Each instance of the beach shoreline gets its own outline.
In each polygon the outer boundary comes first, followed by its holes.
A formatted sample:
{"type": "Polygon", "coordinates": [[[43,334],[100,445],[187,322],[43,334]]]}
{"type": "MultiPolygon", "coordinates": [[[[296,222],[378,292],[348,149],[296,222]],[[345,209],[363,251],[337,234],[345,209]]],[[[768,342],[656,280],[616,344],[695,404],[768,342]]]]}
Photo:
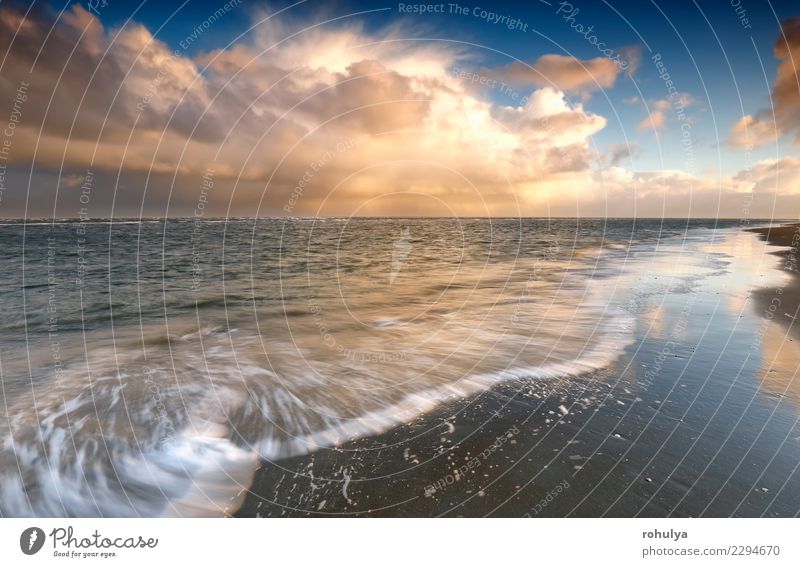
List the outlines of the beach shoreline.
{"type": "MultiPolygon", "coordinates": [[[[177,263],[167,296],[168,322],[160,294],[126,314],[127,298],[141,296],[129,269],[134,248],[117,247],[114,321],[107,311],[106,280],[86,274],[81,301],[71,301],[66,286],[58,288],[60,389],[52,390],[49,327],[31,326],[37,410],[72,431],[75,447],[65,447],[58,476],[36,459],[41,422],[29,415],[31,388],[28,356],[5,356],[7,413],[18,452],[5,451],[9,471],[21,454],[24,475],[9,475],[0,507],[4,515],[101,516],[155,515],[476,517],[481,516],[791,516],[799,509],[800,393],[793,378],[800,355],[787,313],[795,313],[797,279],[772,252],[783,253],[740,225],[697,222],[530,223],[521,230],[517,223],[472,224],[468,260],[451,261],[461,249],[459,233],[427,221],[410,225],[414,249],[391,281],[393,243],[410,221],[353,221],[346,229],[373,237],[373,252],[364,256],[361,238],[338,240],[343,227],[331,223],[314,229],[323,240],[340,242],[336,267],[319,255],[309,268],[304,223],[294,223],[293,256],[268,252],[258,261],[258,317],[271,325],[252,326],[250,247],[231,248],[240,256],[215,278],[216,255],[201,264],[208,281],[197,301],[187,302],[184,285],[194,265],[177,263]],[[105,442],[115,442],[134,472],[146,466],[160,475],[147,484],[135,473],[120,479],[98,499],[97,485],[75,476],[85,465],[104,463],[112,476],[120,461],[96,449],[96,430],[122,423],[105,442]],[[407,399],[414,409],[390,423],[371,410],[392,408],[396,399],[407,399]],[[359,269],[342,272],[346,301],[336,310],[340,289],[325,275],[350,266],[359,269]],[[435,262],[426,244],[446,232],[454,241],[442,242],[435,262]],[[329,347],[337,343],[366,355],[355,361],[329,347]],[[486,273],[484,257],[514,277],[486,273]],[[451,396],[430,396],[430,384],[446,387],[451,396]],[[96,403],[128,413],[94,414],[96,403]],[[366,356],[388,351],[406,353],[405,357],[366,356]],[[147,362],[141,360],[141,335],[146,336],[147,362]],[[126,443],[134,425],[138,450],[126,443]],[[489,257],[487,243],[506,242],[489,257]],[[89,336],[94,347],[87,355],[81,342],[89,336]],[[462,338],[481,338],[465,350],[462,338]],[[498,378],[464,387],[484,375],[498,378]],[[431,285],[436,269],[445,285],[431,285]],[[87,383],[84,369],[88,364],[95,379],[87,383]],[[304,274],[320,274],[310,286],[304,274]],[[352,307],[363,319],[352,323],[352,307]]],[[[28,279],[68,281],[71,265],[49,263],[49,247],[39,246],[27,258],[28,279]]],[[[102,261],[102,245],[112,237],[133,242],[140,226],[93,226],[92,264],[102,261]]],[[[68,253],[70,227],[6,229],[11,247],[56,233],[68,253]]],[[[253,227],[241,222],[230,226],[210,225],[208,238],[249,242],[253,227]]],[[[36,286],[25,293],[30,313],[46,313],[52,289],[36,286]]],[[[192,223],[177,223],[167,251],[179,258],[192,223]]],[[[144,249],[161,249],[165,241],[160,226],[147,227],[144,249]]],[[[11,346],[26,320],[7,320],[5,342],[11,346]]],[[[161,256],[149,253],[142,273],[159,274],[161,256]]],[[[286,226],[267,222],[262,228],[265,242],[286,226]]]]}
{"type": "MultiPolygon", "coordinates": [[[[715,255],[711,258],[709,276],[692,283],[670,287],[653,306],[634,294],[641,318],[635,344],[609,366],[578,376],[566,376],[550,380],[517,380],[498,385],[467,400],[443,406],[382,434],[277,462],[263,461],[237,517],[311,516],[426,517],[430,516],[499,517],[662,517],[793,516],[800,503],[796,465],[800,450],[795,399],[786,393],[793,381],[786,368],[760,369],[755,354],[762,347],[759,328],[775,290],[748,289],[755,302],[746,308],[746,294],[739,289],[725,292],[726,266],[739,263],[737,257],[715,255]],[[740,312],[720,304],[721,299],[742,306],[740,312]],[[705,280],[722,282],[706,287],[705,280]],[[768,470],[763,462],[776,463],[768,470]]],[[[783,308],[797,309],[800,283],[795,276],[782,290],[783,308]]],[[[743,239],[741,243],[756,243],[739,228],[731,228],[724,238],[743,239]]],[[[771,245],[785,242],[787,230],[773,231],[771,245]]],[[[735,254],[735,242],[724,249],[735,254]]],[[[756,245],[756,256],[768,249],[756,245]]]]}
{"type": "MultiPolygon", "coordinates": [[[[800,250],[800,223],[790,223],[777,226],[758,228],[750,228],[746,231],[758,234],[762,240],[771,246],[783,248],[771,252],[780,258],[780,269],[792,276],[788,283],[780,289],[780,313],[776,318],[796,340],[800,340],[800,324],[796,321],[800,314],[800,266],[798,262],[798,254],[800,250]]],[[[769,308],[770,303],[776,303],[776,294],[774,290],[761,290],[755,293],[757,300],[757,309],[764,310],[769,308]]]]}

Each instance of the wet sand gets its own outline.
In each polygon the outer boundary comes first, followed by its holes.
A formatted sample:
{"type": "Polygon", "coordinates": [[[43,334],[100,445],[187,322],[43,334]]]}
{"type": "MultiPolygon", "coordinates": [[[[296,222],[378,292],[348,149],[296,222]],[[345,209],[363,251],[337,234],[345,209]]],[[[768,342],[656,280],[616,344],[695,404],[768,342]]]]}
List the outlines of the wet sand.
{"type": "MultiPolygon", "coordinates": [[[[800,249],[800,224],[793,223],[773,227],[749,229],[749,231],[759,234],[761,238],[771,245],[784,248],[773,253],[781,258],[781,269],[796,275],[786,286],[782,287],[780,316],[776,317],[796,339],[800,339],[800,324],[796,321],[800,313],[800,266],[798,262],[798,253],[800,249]]],[[[771,301],[775,293],[770,290],[764,290],[759,296],[763,307],[768,308],[767,302],[771,301]]]]}
{"type": "Polygon", "coordinates": [[[769,227],[746,229],[749,231],[761,235],[764,240],[773,245],[778,246],[789,247],[793,249],[783,252],[782,254],[793,257],[797,256],[797,247],[800,242],[800,223],[788,223],[786,224],[769,227]]]}
{"type": "MultiPolygon", "coordinates": [[[[642,316],[635,344],[607,368],[577,377],[506,383],[471,398],[452,403],[384,434],[279,462],[263,462],[238,516],[356,516],[647,517],[795,516],[800,509],[800,397],[792,395],[797,360],[772,319],[764,321],[764,301],[771,301],[769,291],[752,290],[750,306],[740,290],[727,291],[723,284],[697,285],[661,297],[657,308],[642,316]],[[775,348],[785,354],[785,365],[776,364],[775,348]]],[[[782,290],[783,308],[797,312],[798,279],[782,290]]],[[[770,243],[791,242],[790,229],[770,231],[770,243]]],[[[722,269],[709,279],[726,277],[722,269]]]]}
{"type": "Polygon", "coordinates": [[[763,355],[770,365],[761,375],[763,388],[782,396],[800,406],[800,377],[796,376],[800,360],[800,269],[798,262],[798,252],[800,248],[800,224],[793,223],[766,228],[750,229],[750,231],[756,233],[771,246],[775,246],[777,250],[770,252],[780,258],[780,269],[791,276],[782,286],[762,289],[753,291],[754,307],[763,317],[775,322],[778,326],[763,333],[763,355]]]}

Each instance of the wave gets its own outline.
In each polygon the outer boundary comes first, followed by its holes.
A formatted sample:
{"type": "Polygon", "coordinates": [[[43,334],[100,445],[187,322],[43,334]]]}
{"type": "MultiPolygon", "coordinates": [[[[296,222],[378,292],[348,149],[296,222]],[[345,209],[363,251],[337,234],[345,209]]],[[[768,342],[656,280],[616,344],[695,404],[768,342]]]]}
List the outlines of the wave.
{"type": "Polygon", "coordinates": [[[383,432],[451,401],[463,401],[502,382],[549,379],[580,375],[609,365],[632,341],[633,320],[620,311],[604,315],[594,307],[605,302],[586,298],[581,304],[590,306],[590,313],[579,313],[582,327],[592,321],[591,336],[571,343],[572,357],[552,344],[534,343],[540,364],[525,364],[526,352],[514,364],[502,350],[504,368],[447,376],[443,373],[413,374],[423,368],[407,362],[389,367],[397,373],[386,378],[387,368],[365,369],[352,364],[339,368],[330,360],[302,360],[302,345],[270,343],[270,356],[262,361],[255,354],[266,337],[217,328],[170,336],[166,341],[151,341],[146,360],[137,350],[103,349],[91,353],[87,367],[66,369],[53,388],[20,397],[8,410],[8,429],[0,432],[0,471],[20,471],[0,478],[0,513],[4,516],[212,516],[232,514],[238,508],[261,459],[274,460],[305,454],[383,432]]]}

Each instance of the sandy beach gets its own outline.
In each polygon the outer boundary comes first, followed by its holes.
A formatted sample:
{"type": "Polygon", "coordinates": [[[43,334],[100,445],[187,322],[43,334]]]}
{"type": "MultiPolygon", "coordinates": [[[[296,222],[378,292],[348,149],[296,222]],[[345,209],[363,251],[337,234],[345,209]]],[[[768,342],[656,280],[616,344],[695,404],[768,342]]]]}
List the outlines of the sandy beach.
{"type": "MultiPolygon", "coordinates": [[[[780,247],[783,249],[771,252],[781,258],[781,270],[797,275],[782,289],[782,315],[777,319],[784,323],[794,338],[800,338],[800,326],[797,322],[797,318],[800,313],[800,264],[798,264],[798,254],[800,250],[800,224],[793,223],[763,228],[756,228],[748,230],[759,235],[772,246],[780,247]]],[[[766,292],[765,299],[770,294],[766,292]]]]}

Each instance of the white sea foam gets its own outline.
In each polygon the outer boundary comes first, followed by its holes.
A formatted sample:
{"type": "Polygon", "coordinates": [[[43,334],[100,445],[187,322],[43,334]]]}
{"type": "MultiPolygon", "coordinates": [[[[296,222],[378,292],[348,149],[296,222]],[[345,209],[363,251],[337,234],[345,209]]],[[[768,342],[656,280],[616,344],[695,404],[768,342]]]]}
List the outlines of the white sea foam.
{"type": "MultiPolygon", "coordinates": [[[[21,399],[9,412],[9,430],[4,432],[0,453],[3,471],[20,470],[21,474],[3,475],[0,487],[0,509],[4,515],[21,516],[205,516],[229,514],[238,508],[260,459],[274,460],[307,453],[385,431],[451,401],[461,400],[508,380],[539,380],[578,375],[607,366],[631,341],[633,320],[617,313],[598,320],[583,348],[571,358],[539,356],[542,365],[511,365],[501,370],[467,373],[446,380],[439,375],[428,377],[430,386],[419,376],[395,374],[386,382],[379,382],[381,375],[353,377],[343,383],[320,383],[320,376],[300,364],[281,366],[280,357],[273,357],[271,369],[230,348],[231,334],[212,328],[173,339],[173,368],[155,366],[152,351],[146,364],[134,353],[99,351],[93,353],[92,378],[72,369],[63,373],[59,384],[35,397],[21,399]]],[[[583,305],[603,305],[596,293],[584,299],[583,305]]],[[[392,371],[415,372],[423,367],[406,364],[392,371]]],[[[325,367],[332,372],[342,372],[329,362],[325,367]]],[[[237,335],[237,348],[248,341],[237,335]]],[[[254,343],[262,337],[248,337],[254,343]]]]}
{"type": "MultiPolygon", "coordinates": [[[[281,281],[281,303],[248,303],[245,317],[231,309],[209,323],[197,324],[200,315],[160,323],[148,321],[154,328],[115,327],[114,341],[84,352],[82,335],[77,355],[63,348],[63,370],[52,377],[52,360],[43,362],[39,379],[23,386],[5,393],[6,419],[0,420],[0,514],[14,516],[105,516],[224,515],[236,510],[261,459],[275,460],[304,454],[381,433],[449,403],[468,403],[471,397],[503,382],[543,380],[580,375],[609,365],[632,341],[634,320],[615,305],[608,281],[592,278],[588,260],[528,256],[494,261],[482,255],[484,244],[473,246],[470,263],[451,253],[431,251],[415,245],[393,283],[385,277],[392,255],[388,251],[382,264],[373,258],[381,251],[353,249],[335,261],[352,267],[334,281],[325,265],[301,280],[281,281]]],[[[274,297],[275,277],[254,283],[253,297],[274,297]]]]}

